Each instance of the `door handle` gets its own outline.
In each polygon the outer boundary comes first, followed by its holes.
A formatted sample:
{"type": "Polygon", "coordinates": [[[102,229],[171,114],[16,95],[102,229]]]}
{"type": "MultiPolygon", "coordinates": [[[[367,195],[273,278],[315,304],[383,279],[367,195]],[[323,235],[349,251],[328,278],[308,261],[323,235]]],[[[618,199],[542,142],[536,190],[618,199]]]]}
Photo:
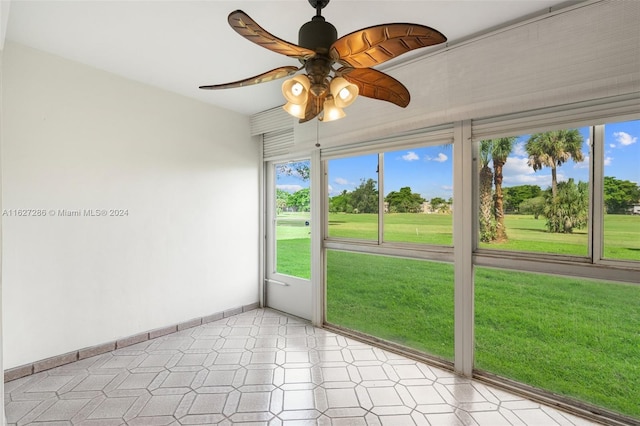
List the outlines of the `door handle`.
{"type": "Polygon", "coordinates": [[[272,284],[275,284],[283,286],[289,286],[289,284],[279,281],[271,279],[265,279],[265,282],[272,284]]]}

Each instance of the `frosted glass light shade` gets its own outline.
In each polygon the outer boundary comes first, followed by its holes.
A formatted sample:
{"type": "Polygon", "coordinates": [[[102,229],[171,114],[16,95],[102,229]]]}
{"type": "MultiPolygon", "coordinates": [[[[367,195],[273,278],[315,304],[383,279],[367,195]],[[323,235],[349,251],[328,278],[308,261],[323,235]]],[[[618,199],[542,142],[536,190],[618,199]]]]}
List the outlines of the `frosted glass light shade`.
{"type": "Polygon", "coordinates": [[[282,85],[282,92],[287,102],[298,105],[306,104],[310,86],[309,78],[305,75],[298,75],[285,81],[282,85]]]}
{"type": "Polygon", "coordinates": [[[300,105],[289,102],[287,102],[284,106],[283,104],[283,109],[288,113],[293,116],[301,119],[305,118],[306,102],[304,104],[300,105]]]}
{"type": "Polygon", "coordinates": [[[354,102],[357,97],[359,93],[358,86],[350,83],[342,77],[335,77],[330,84],[330,91],[333,96],[334,100],[336,106],[340,108],[344,108],[348,106],[354,102]]]}
{"type": "Polygon", "coordinates": [[[337,107],[335,103],[333,98],[329,97],[324,101],[323,107],[323,116],[321,121],[326,122],[337,120],[346,116],[345,112],[341,108],[337,107]]]}

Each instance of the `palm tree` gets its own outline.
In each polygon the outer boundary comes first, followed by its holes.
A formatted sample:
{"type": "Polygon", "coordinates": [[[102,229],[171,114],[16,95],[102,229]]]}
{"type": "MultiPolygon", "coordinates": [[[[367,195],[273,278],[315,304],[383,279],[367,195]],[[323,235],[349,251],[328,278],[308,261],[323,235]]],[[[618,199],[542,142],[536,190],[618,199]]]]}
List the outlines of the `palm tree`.
{"type": "Polygon", "coordinates": [[[557,196],[557,168],[566,162],[571,158],[576,162],[582,162],[584,158],[581,148],[583,141],[582,134],[576,129],[570,129],[568,130],[559,130],[533,134],[526,143],[525,148],[529,156],[528,163],[535,171],[540,170],[544,167],[551,167],[552,183],[552,196],[554,200],[557,196]]]}
{"type": "Polygon", "coordinates": [[[479,161],[480,170],[479,175],[479,180],[480,214],[479,221],[480,241],[485,242],[492,242],[495,236],[495,229],[493,220],[492,203],[492,188],[493,172],[489,165],[491,158],[491,147],[492,145],[490,140],[484,140],[480,142],[479,161]]]}
{"type": "Polygon", "coordinates": [[[503,175],[502,171],[509,155],[512,151],[516,138],[514,137],[505,137],[491,140],[491,153],[494,169],[494,183],[495,187],[494,204],[494,211],[496,231],[495,241],[503,241],[507,240],[507,236],[504,223],[504,198],[502,189],[503,175]]]}

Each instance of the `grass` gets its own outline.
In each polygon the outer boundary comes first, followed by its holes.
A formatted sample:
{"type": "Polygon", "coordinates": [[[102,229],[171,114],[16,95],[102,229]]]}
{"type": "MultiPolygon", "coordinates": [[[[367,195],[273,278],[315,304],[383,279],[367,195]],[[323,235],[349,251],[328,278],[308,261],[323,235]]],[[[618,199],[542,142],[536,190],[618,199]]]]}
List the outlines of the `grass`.
{"type": "Polygon", "coordinates": [[[640,419],[640,308],[640,287],[606,282],[477,268],[475,278],[475,307],[476,367],[488,371],[564,395],[587,401],[640,419]]]}
{"type": "MultiPolygon", "coordinates": [[[[475,285],[475,307],[476,367],[553,392],[586,401],[640,419],[640,335],[640,286],[635,286],[518,272],[476,268],[475,285]]],[[[449,360],[453,359],[453,266],[447,264],[336,251],[327,251],[327,318],[329,322],[402,344],[449,360]]],[[[544,219],[535,220],[532,216],[506,216],[508,242],[482,246],[498,249],[581,255],[587,255],[587,233],[579,230],[573,234],[551,234],[546,232],[544,219]]],[[[450,215],[423,215],[385,214],[385,241],[396,241],[451,245],[452,223],[450,215]]],[[[640,216],[606,215],[605,220],[605,258],[640,260],[640,216]]],[[[278,226],[278,268],[289,269],[293,275],[309,278],[309,241],[308,228],[300,227],[281,231],[278,226]]],[[[377,215],[330,214],[330,236],[377,240],[377,215]]]]}
{"type": "Polygon", "coordinates": [[[453,360],[453,265],[337,251],[327,251],[327,321],[427,352],[449,360],[453,360]]]}
{"type": "MultiPolygon", "coordinates": [[[[570,234],[558,234],[550,233],[546,230],[544,218],[537,219],[529,215],[505,215],[505,224],[509,238],[507,242],[496,244],[481,243],[479,247],[501,250],[508,250],[584,256],[588,254],[588,235],[586,229],[578,229],[570,234]]],[[[443,245],[452,245],[452,235],[453,225],[452,216],[447,214],[384,214],[385,228],[384,240],[390,242],[401,242],[443,245]]],[[[604,252],[606,258],[625,260],[640,260],[640,216],[624,215],[606,215],[604,226],[605,231],[604,252]]],[[[333,213],[329,215],[329,237],[341,237],[374,240],[378,239],[378,214],[355,214],[333,213]]]]}
{"type": "MultiPolygon", "coordinates": [[[[636,286],[477,268],[475,280],[475,305],[476,367],[500,375],[560,394],[586,401],[631,416],[640,417],[640,318],[640,288],[636,286]]],[[[447,264],[336,251],[327,251],[327,321],[417,349],[448,360],[453,360],[453,266],[447,264]]]]}
{"type": "Polygon", "coordinates": [[[311,274],[310,268],[311,262],[311,244],[310,227],[306,224],[310,219],[310,213],[286,213],[278,216],[278,225],[276,228],[276,241],[277,245],[276,256],[276,271],[283,274],[309,279],[311,274]]]}

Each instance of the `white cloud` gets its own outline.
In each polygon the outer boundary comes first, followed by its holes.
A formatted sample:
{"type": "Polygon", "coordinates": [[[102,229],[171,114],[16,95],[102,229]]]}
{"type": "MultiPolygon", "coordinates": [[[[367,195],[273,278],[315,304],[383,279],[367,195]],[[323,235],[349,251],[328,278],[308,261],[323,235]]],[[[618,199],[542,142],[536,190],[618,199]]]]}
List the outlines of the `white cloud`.
{"type": "Polygon", "coordinates": [[[328,192],[331,196],[332,195],[334,194],[334,190],[333,188],[329,183],[328,188],[328,192]]]}
{"type": "Polygon", "coordinates": [[[412,151],[410,151],[401,157],[401,158],[406,161],[414,161],[419,160],[419,156],[414,152],[412,151]]]}
{"type": "Polygon", "coordinates": [[[293,193],[298,191],[304,188],[304,187],[300,185],[290,184],[282,184],[280,185],[276,185],[276,188],[288,192],[293,193]]]}
{"type": "Polygon", "coordinates": [[[512,151],[515,156],[522,157],[528,157],[528,155],[525,149],[525,142],[520,142],[515,144],[512,151]]]}
{"type": "Polygon", "coordinates": [[[433,161],[440,162],[444,162],[448,160],[448,156],[443,153],[439,153],[437,157],[433,157],[427,156],[425,158],[426,161],[433,161]]]}
{"type": "Polygon", "coordinates": [[[348,180],[339,177],[334,179],[334,182],[339,185],[347,185],[349,184],[348,180]]]}
{"type": "Polygon", "coordinates": [[[613,135],[615,138],[617,143],[626,146],[636,143],[638,138],[627,133],[622,131],[620,132],[614,132],[613,135]]]}
{"type": "Polygon", "coordinates": [[[604,164],[606,166],[610,166],[612,163],[613,157],[605,157],[604,164]]]}
{"type": "Polygon", "coordinates": [[[525,175],[505,176],[503,181],[505,186],[530,185],[536,185],[540,186],[543,190],[551,186],[551,175],[538,175],[525,175]]]}
{"type": "Polygon", "coordinates": [[[533,168],[528,165],[528,158],[524,158],[508,157],[506,162],[503,168],[503,175],[506,176],[525,175],[529,175],[534,174],[533,168]]]}
{"type": "Polygon", "coordinates": [[[589,167],[590,156],[586,155],[585,154],[584,159],[582,162],[575,163],[573,168],[576,169],[588,169],[589,167]]]}
{"type": "Polygon", "coordinates": [[[508,158],[503,168],[503,178],[505,186],[528,185],[537,185],[544,189],[551,185],[551,177],[548,169],[539,170],[538,172],[534,172],[533,168],[527,164],[528,158],[507,157],[508,158]]]}
{"type": "Polygon", "coordinates": [[[610,149],[611,148],[615,148],[617,146],[614,144],[609,144],[610,149]]]}

